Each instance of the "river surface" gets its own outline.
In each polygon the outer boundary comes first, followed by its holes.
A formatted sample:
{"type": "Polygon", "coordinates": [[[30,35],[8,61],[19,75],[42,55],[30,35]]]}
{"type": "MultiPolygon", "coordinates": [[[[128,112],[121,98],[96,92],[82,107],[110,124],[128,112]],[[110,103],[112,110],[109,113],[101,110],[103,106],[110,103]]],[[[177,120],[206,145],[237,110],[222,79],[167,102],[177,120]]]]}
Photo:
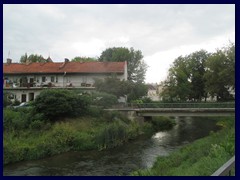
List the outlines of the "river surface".
{"type": "Polygon", "coordinates": [[[98,151],[70,152],[39,160],[21,162],[12,164],[5,166],[3,172],[4,176],[109,176],[128,175],[133,171],[140,169],[150,168],[153,164],[157,156],[167,156],[171,152],[178,149],[184,145],[191,143],[195,140],[209,135],[210,131],[217,131],[216,121],[207,118],[199,117],[178,117],[176,119],[177,125],[172,130],[155,133],[151,138],[142,137],[127,143],[120,147],[102,151],[98,151]]]}

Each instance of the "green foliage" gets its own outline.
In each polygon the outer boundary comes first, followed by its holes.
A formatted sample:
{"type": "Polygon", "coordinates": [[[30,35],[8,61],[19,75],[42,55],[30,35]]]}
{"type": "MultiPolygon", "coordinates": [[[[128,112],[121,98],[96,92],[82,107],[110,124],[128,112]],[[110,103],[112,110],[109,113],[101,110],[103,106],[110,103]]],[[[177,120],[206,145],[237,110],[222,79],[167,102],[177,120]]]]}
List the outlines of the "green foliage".
{"type": "MultiPolygon", "coordinates": [[[[204,176],[208,176],[212,174],[227,161],[235,154],[234,148],[235,146],[235,129],[231,127],[232,128],[225,128],[217,133],[213,133],[209,136],[195,141],[191,144],[187,145],[165,157],[158,157],[152,168],[145,170],[139,170],[132,173],[132,175],[141,176],[145,175],[148,176],[204,176]]],[[[233,119],[224,119],[228,121],[233,121],[233,119]]]]}
{"type": "Polygon", "coordinates": [[[143,97],[142,100],[143,103],[153,103],[152,99],[148,97],[143,97]]]}
{"type": "Polygon", "coordinates": [[[87,115],[90,115],[92,117],[101,117],[103,113],[103,108],[98,106],[94,106],[92,105],[88,108],[87,115]]]}
{"type": "Polygon", "coordinates": [[[23,113],[15,111],[11,109],[6,108],[6,109],[3,110],[3,126],[4,130],[10,131],[13,130],[20,130],[26,128],[28,126],[28,122],[27,120],[23,114],[23,113]]]}
{"type": "Polygon", "coordinates": [[[16,106],[20,105],[20,101],[16,99],[17,100],[13,100],[15,101],[11,104],[14,106],[16,106]]]}
{"type": "Polygon", "coordinates": [[[11,104],[11,102],[9,98],[8,99],[9,93],[7,92],[3,92],[3,107],[5,107],[11,104]]]}
{"type": "Polygon", "coordinates": [[[145,74],[147,69],[147,65],[146,64],[143,60],[143,56],[141,51],[139,50],[136,51],[132,48],[129,49],[124,47],[112,47],[114,48],[109,48],[103,51],[101,55],[98,60],[102,62],[122,62],[127,61],[128,65],[128,80],[135,82],[143,83],[145,79],[145,74]]]}
{"type": "Polygon", "coordinates": [[[106,78],[103,80],[96,79],[95,84],[96,89],[101,92],[105,92],[111,94],[112,94],[118,97],[127,95],[128,101],[129,102],[131,102],[133,100],[135,100],[144,97],[142,96],[146,96],[148,89],[146,85],[142,83],[136,83],[128,81],[121,81],[115,77],[109,77],[111,78],[106,78]]]}
{"type": "Polygon", "coordinates": [[[212,96],[217,96],[217,100],[220,101],[232,100],[233,98],[229,92],[231,86],[232,87],[234,91],[235,87],[235,45],[232,44],[231,46],[226,48],[222,50],[218,50],[217,52],[212,54],[208,60],[206,62],[206,66],[207,70],[205,74],[204,73],[204,77],[206,80],[206,91],[212,96]]]}
{"type": "Polygon", "coordinates": [[[82,115],[87,111],[90,101],[90,97],[85,95],[79,95],[75,93],[68,90],[56,90],[50,89],[52,90],[45,90],[40,93],[40,94],[35,100],[33,104],[35,112],[43,113],[45,117],[51,120],[56,120],[63,117],[73,117],[78,115],[82,115]]]}
{"type": "Polygon", "coordinates": [[[181,56],[176,59],[173,64],[169,70],[167,78],[163,83],[163,90],[161,94],[164,101],[200,101],[204,99],[206,100],[207,96],[217,96],[217,101],[224,101],[233,100],[233,96],[229,94],[230,89],[235,90],[235,44],[230,44],[230,45],[219,50],[215,53],[211,54],[203,50],[192,53],[184,57],[181,56]]]}
{"type": "Polygon", "coordinates": [[[82,57],[78,56],[74,58],[70,61],[75,62],[94,62],[98,60],[96,58],[88,57],[82,57]]]}
{"type": "Polygon", "coordinates": [[[97,143],[100,150],[102,149],[111,148],[117,146],[121,144],[125,141],[127,140],[127,130],[126,132],[127,125],[121,121],[117,120],[110,124],[108,125],[101,131],[99,133],[96,137],[96,143],[97,143]]]}
{"type": "Polygon", "coordinates": [[[147,95],[148,89],[146,85],[141,83],[133,83],[132,86],[130,93],[128,95],[128,102],[130,102],[134,100],[139,99],[147,95]]]}
{"type": "Polygon", "coordinates": [[[28,56],[26,52],[25,55],[21,56],[20,61],[20,63],[24,63],[39,62],[52,62],[51,58],[49,56],[46,60],[42,55],[34,54],[32,54],[28,56]]]}
{"type": "MultiPolygon", "coordinates": [[[[72,119],[65,119],[64,121],[56,122],[51,124],[43,120],[42,114],[37,114],[31,118],[24,116],[30,123],[29,128],[23,129],[15,129],[17,130],[10,129],[4,131],[4,164],[7,164],[24,160],[30,160],[37,159],[69,151],[101,149],[114,147],[120,145],[129,139],[133,139],[142,134],[153,132],[151,124],[132,122],[128,120],[125,116],[114,111],[113,113],[105,114],[103,118],[101,115],[96,118],[84,117],[72,119]]],[[[14,119],[16,115],[21,116],[22,110],[18,112],[6,109],[8,111],[7,118],[14,119]],[[13,117],[9,116],[13,115],[13,117]]],[[[28,116],[34,115],[29,112],[28,116]]]]}
{"type": "Polygon", "coordinates": [[[102,115],[106,122],[113,122],[117,120],[120,120],[126,123],[130,122],[129,121],[126,116],[125,116],[121,113],[117,111],[105,111],[102,115]]]}
{"type": "Polygon", "coordinates": [[[108,77],[103,80],[101,79],[96,79],[94,85],[99,92],[104,92],[110,94],[112,94],[118,97],[123,96],[129,92],[131,88],[130,85],[131,84],[127,81],[122,81],[116,78],[116,76],[112,76],[114,77],[108,77]]]}
{"type": "Polygon", "coordinates": [[[103,107],[103,108],[110,107],[118,103],[117,98],[115,95],[105,93],[101,92],[102,93],[98,92],[96,92],[92,94],[92,105],[95,105],[103,107]]]}

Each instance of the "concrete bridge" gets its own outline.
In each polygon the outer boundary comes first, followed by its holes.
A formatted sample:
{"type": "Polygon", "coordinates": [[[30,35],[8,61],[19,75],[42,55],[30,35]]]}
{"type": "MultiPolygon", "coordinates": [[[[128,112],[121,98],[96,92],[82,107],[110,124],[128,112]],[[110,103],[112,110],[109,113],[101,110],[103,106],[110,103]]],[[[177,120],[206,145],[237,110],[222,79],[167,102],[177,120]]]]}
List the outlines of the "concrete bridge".
{"type": "Polygon", "coordinates": [[[124,112],[128,113],[135,112],[137,116],[146,117],[144,118],[155,116],[235,116],[235,104],[236,103],[232,102],[231,103],[227,102],[228,103],[162,103],[134,104],[130,104],[129,103],[127,107],[118,108],[106,109],[104,110],[111,111],[117,111],[124,112]]]}

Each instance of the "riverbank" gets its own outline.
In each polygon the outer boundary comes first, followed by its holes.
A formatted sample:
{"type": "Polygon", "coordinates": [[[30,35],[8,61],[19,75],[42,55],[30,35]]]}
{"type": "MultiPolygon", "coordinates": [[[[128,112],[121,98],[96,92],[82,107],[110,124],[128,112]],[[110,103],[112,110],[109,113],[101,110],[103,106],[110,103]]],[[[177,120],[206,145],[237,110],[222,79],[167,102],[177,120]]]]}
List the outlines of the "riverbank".
{"type": "Polygon", "coordinates": [[[53,124],[46,124],[37,128],[17,128],[10,130],[5,130],[3,136],[4,158],[4,165],[20,161],[29,160],[34,160],[59,154],[65,152],[71,151],[100,150],[112,148],[121,145],[130,139],[134,139],[141,135],[150,136],[156,131],[161,124],[168,128],[174,125],[173,120],[167,120],[166,118],[154,119],[155,126],[151,123],[140,121],[131,121],[120,114],[116,113],[112,113],[110,114],[105,114],[98,118],[88,116],[71,119],[67,118],[53,124]]]}
{"type": "Polygon", "coordinates": [[[148,169],[140,170],[133,172],[132,175],[139,176],[208,176],[212,174],[235,154],[235,123],[234,118],[219,118],[217,125],[218,124],[223,129],[215,133],[211,133],[210,136],[194,141],[193,143],[185,146],[179,150],[172,153],[168,156],[162,157],[158,157],[152,168],[148,169]]]}

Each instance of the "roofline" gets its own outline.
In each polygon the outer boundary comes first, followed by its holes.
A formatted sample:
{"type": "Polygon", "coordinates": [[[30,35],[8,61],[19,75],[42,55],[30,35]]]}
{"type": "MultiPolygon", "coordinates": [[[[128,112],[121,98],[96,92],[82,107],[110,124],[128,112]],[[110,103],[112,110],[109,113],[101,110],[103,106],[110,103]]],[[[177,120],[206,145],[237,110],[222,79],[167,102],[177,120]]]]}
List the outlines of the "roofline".
{"type": "MultiPolygon", "coordinates": [[[[20,73],[22,72],[12,73],[4,73],[3,71],[3,75],[20,75],[25,74],[29,75],[34,74],[64,74],[65,72],[24,72],[20,73]]],[[[68,74],[113,74],[115,73],[120,74],[124,74],[124,72],[123,71],[120,71],[116,72],[66,72],[67,75],[68,74]]]]}

